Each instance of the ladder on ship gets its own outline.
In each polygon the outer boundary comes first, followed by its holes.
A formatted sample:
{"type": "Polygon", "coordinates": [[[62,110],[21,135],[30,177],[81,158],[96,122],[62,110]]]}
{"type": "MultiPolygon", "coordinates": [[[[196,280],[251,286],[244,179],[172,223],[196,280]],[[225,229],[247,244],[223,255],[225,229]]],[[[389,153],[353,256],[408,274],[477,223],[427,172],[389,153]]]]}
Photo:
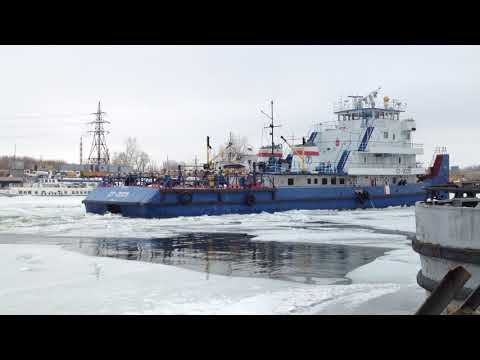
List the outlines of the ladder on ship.
{"type": "Polygon", "coordinates": [[[346,163],[348,159],[350,152],[350,150],[344,150],[342,153],[341,157],[337,164],[337,173],[341,174],[341,173],[345,172],[343,170],[346,163]]]}
{"type": "MultiPolygon", "coordinates": [[[[337,162],[337,167],[336,169],[337,173],[341,174],[344,172],[344,168],[348,160],[349,156],[351,152],[350,150],[343,150],[343,151],[340,158],[337,162]]],[[[367,127],[364,134],[359,146],[358,151],[365,151],[374,129],[373,125],[369,127],[367,127]]]]}
{"type": "Polygon", "coordinates": [[[367,126],[365,133],[359,146],[358,151],[362,151],[361,152],[365,151],[371,136],[373,132],[374,128],[373,126],[369,126],[368,128],[367,126]]]}

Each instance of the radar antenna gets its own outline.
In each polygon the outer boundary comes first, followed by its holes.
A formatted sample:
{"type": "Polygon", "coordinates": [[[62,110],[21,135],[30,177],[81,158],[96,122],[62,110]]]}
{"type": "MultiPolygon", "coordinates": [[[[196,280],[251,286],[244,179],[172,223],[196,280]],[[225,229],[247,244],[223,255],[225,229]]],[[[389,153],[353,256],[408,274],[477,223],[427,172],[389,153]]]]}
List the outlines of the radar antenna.
{"type": "Polygon", "coordinates": [[[371,108],[375,108],[375,100],[374,100],[377,96],[381,88],[381,86],[380,85],[377,89],[371,92],[366,96],[363,99],[363,100],[367,105],[370,104],[371,108]]]}

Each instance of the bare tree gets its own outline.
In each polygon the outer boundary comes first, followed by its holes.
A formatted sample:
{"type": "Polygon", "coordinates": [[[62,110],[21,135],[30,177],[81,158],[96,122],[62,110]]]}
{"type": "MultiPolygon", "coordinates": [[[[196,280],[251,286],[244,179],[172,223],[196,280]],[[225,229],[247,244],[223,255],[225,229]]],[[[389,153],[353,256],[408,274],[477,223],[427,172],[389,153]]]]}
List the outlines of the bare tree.
{"type": "Polygon", "coordinates": [[[135,167],[137,171],[144,172],[146,168],[150,161],[149,155],[143,151],[140,151],[135,158],[135,167]]]}
{"type": "Polygon", "coordinates": [[[241,156],[251,150],[251,146],[248,143],[248,138],[244,136],[236,135],[231,133],[229,138],[224,145],[221,145],[218,152],[219,156],[218,160],[225,161],[231,161],[240,160],[241,156]]]}
{"type": "Polygon", "coordinates": [[[169,161],[164,161],[162,164],[162,170],[165,174],[168,170],[168,172],[173,172],[177,170],[178,168],[179,163],[177,161],[173,160],[167,160],[169,161]]]}
{"type": "Polygon", "coordinates": [[[119,165],[131,167],[135,171],[140,172],[144,172],[148,166],[150,162],[150,158],[148,154],[141,150],[136,138],[128,137],[125,143],[125,151],[118,153],[114,153],[112,160],[113,165],[119,165]]]}

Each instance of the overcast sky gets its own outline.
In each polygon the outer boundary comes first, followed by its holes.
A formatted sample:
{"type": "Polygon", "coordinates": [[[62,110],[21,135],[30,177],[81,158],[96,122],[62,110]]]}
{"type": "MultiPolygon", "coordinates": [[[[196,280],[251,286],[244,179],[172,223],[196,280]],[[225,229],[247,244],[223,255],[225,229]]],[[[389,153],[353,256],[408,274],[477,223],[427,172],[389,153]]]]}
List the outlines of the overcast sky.
{"type": "Polygon", "coordinates": [[[136,137],[142,148],[160,163],[167,158],[191,162],[196,156],[205,161],[205,136],[210,135],[214,148],[227,139],[229,131],[247,136],[251,145],[260,146],[262,131],[268,120],[259,110],[269,111],[269,99],[275,102],[275,116],[283,127],[277,132],[285,136],[306,136],[313,123],[334,120],[333,105],[339,97],[354,94],[364,95],[381,85],[383,94],[405,101],[408,105],[406,116],[416,118],[418,130],[413,141],[425,144],[425,155],[418,160],[430,161],[435,146],[446,145],[451,155],[451,164],[463,166],[480,163],[477,147],[480,125],[479,107],[480,93],[480,46],[0,46],[0,155],[12,154],[16,143],[17,155],[59,159],[79,163],[79,137],[85,134],[84,159],[88,156],[91,140],[85,133],[100,100],[110,122],[107,142],[111,153],[122,150],[125,139],[129,136],[136,137]]]}

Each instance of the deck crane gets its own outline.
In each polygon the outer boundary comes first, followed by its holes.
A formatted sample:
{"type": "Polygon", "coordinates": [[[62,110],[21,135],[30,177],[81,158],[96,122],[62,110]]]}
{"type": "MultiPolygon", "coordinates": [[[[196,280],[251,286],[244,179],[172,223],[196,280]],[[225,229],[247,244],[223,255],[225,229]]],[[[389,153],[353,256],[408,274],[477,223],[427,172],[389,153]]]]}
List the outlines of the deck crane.
{"type": "Polygon", "coordinates": [[[304,154],[305,150],[304,146],[305,144],[305,138],[303,138],[303,144],[301,154],[298,154],[296,150],[294,149],[292,145],[290,145],[288,141],[282,136],[279,137],[285,142],[292,152],[292,155],[297,155],[299,156],[301,160],[301,164],[302,172],[306,172],[305,165],[305,158],[304,154]]]}

